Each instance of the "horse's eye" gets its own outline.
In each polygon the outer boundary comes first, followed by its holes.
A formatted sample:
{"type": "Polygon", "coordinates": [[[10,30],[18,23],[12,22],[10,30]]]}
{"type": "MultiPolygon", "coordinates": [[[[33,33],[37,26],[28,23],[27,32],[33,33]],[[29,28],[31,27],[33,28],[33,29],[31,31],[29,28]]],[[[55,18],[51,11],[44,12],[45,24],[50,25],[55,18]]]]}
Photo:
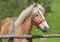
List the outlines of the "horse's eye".
{"type": "Polygon", "coordinates": [[[36,17],[38,17],[38,15],[36,14],[33,15],[36,17]]]}

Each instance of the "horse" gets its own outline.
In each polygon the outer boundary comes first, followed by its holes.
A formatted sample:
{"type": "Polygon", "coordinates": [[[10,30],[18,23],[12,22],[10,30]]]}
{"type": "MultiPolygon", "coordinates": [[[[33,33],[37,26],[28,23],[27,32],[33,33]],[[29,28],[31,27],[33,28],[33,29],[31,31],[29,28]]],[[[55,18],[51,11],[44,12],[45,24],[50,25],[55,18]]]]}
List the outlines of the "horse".
{"type": "MultiPolygon", "coordinates": [[[[42,7],[43,6],[37,3],[35,3],[31,5],[22,12],[17,18],[13,18],[14,22],[14,34],[19,35],[27,35],[31,34],[31,30],[33,25],[36,25],[37,28],[43,30],[41,31],[46,32],[49,28],[49,26],[46,21],[44,17],[44,12],[45,14],[44,8],[42,7]]],[[[1,35],[4,35],[9,33],[10,21],[11,23],[12,18],[8,17],[2,21],[1,22],[1,35]]],[[[32,42],[32,38],[22,38],[24,39],[20,38],[22,39],[15,38],[14,37],[13,42],[32,42]]],[[[8,39],[2,39],[2,42],[8,42],[8,39]]]]}

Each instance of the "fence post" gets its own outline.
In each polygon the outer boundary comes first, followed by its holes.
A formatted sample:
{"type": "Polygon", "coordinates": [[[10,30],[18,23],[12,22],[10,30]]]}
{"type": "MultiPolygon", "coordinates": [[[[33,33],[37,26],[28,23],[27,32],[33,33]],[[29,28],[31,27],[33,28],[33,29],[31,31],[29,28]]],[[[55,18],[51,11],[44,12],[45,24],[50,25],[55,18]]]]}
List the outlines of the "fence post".
{"type": "MultiPolygon", "coordinates": [[[[9,35],[14,35],[14,20],[12,18],[11,23],[9,30],[9,35]]],[[[9,38],[8,42],[13,42],[13,38],[9,38]]]]}

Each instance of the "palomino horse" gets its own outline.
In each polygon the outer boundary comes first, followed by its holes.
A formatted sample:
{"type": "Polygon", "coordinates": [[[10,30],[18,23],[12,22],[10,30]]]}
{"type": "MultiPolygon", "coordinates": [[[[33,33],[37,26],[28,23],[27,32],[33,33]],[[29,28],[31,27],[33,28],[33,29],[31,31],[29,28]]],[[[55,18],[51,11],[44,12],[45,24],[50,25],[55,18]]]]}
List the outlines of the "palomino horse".
{"type": "MultiPolygon", "coordinates": [[[[32,24],[36,25],[37,27],[43,31],[47,31],[49,27],[44,17],[44,8],[39,4],[33,3],[35,4],[33,4],[30,6],[20,14],[18,18],[14,18],[14,26],[15,30],[14,28],[14,34],[21,35],[25,35],[23,34],[27,35],[32,34],[30,32],[32,28],[32,24]]],[[[10,23],[12,19],[13,18],[8,18],[4,19],[1,23],[1,34],[3,35],[4,34],[8,34],[9,30],[10,23]]],[[[14,38],[13,42],[32,42],[32,38],[28,39],[26,38],[20,39],[14,38]]],[[[8,39],[4,39],[1,41],[6,42],[8,41],[8,39]]]]}

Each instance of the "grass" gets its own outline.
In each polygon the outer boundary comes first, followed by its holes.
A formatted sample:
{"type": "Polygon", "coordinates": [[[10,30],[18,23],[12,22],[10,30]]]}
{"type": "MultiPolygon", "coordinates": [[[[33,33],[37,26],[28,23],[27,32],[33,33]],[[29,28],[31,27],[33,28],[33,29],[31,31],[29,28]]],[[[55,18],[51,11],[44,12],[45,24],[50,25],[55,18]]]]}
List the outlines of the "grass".
{"type": "MultiPolygon", "coordinates": [[[[31,33],[34,34],[49,34],[53,32],[56,33],[60,34],[60,0],[53,0],[52,4],[51,5],[51,10],[47,12],[46,13],[45,17],[47,22],[48,22],[49,26],[50,26],[49,30],[45,33],[44,33],[40,30],[38,29],[34,26],[31,33]]],[[[39,38],[37,39],[33,39],[33,42],[59,42],[60,40],[60,38],[49,38],[46,40],[40,40],[39,38]]]]}

